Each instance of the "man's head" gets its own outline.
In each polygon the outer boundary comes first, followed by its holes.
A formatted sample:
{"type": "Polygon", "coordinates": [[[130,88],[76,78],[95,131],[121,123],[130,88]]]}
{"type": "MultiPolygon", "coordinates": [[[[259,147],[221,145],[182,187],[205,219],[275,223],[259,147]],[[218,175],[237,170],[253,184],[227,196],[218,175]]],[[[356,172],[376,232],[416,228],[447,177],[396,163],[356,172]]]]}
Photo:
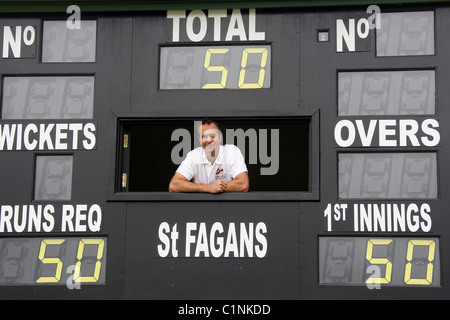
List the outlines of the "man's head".
{"type": "Polygon", "coordinates": [[[220,124],[216,121],[208,118],[204,118],[200,126],[198,127],[199,141],[202,147],[205,151],[208,156],[210,155],[214,157],[218,155],[218,151],[222,140],[222,134],[220,130],[220,124]]]}

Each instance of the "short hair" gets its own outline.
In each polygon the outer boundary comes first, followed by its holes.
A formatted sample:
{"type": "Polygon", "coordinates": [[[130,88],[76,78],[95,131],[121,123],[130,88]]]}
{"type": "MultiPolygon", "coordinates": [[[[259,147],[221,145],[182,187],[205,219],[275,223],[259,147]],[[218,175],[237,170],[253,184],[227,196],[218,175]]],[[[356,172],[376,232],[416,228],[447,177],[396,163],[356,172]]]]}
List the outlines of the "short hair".
{"type": "MultiPolygon", "coordinates": [[[[222,132],[221,125],[217,120],[210,118],[206,117],[201,120],[201,125],[208,125],[212,124],[216,125],[221,134],[222,132]]],[[[200,125],[200,121],[196,122],[198,123],[197,128],[196,127],[198,133],[199,131],[200,125]]]]}

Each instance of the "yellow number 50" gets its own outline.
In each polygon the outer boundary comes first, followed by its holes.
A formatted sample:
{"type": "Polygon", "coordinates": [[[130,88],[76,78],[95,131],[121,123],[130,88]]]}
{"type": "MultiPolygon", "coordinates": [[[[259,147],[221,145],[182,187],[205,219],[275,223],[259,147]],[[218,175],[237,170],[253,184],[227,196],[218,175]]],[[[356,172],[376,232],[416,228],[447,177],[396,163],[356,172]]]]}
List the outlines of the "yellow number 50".
{"type": "Polygon", "coordinates": [[[370,278],[365,282],[375,284],[377,283],[384,284],[390,283],[392,274],[392,263],[386,258],[373,258],[373,251],[374,245],[388,245],[394,240],[390,239],[370,239],[367,244],[367,249],[366,258],[371,264],[384,265],[386,266],[385,274],[384,278],[370,278]]]}
{"type": "Polygon", "coordinates": [[[268,50],[265,48],[247,48],[243,50],[241,65],[242,68],[240,72],[238,83],[239,88],[262,88],[264,84],[265,74],[265,68],[267,64],[268,54],[268,50]],[[246,68],[248,63],[248,54],[261,54],[260,67],[259,75],[257,83],[245,83],[246,68]]]}
{"type": "Polygon", "coordinates": [[[61,260],[55,257],[51,258],[45,257],[47,246],[52,245],[59,245],[65,242],[65,239],[46,239],[41,242],[39,253],[39,260],[41,260],[43,264],[55,264],[56,268],[55,275],[53,276],[41,277],[36,280],[37,283],[56,283],[60,281],[61,277],[63,264],[61,260]]]}
{"type": "Polygon", "coordinates": [[[223,66],[211,66],[211,58],[212,54],[224,54],[230,50],[228,49],[207,49],[204,62],[204,66],[208,71],[213,72],[220,72],[222,73],[220,83],[209,83],[204,85],[202,89],[222,89],[226,87],[227,80],[228,74],[228,70],[223,66]]]}
{"type": "Polygon", "coordinates": [[[433,262],[435,258],[436,245],[435,241],[431,240],[410,240],[408,243],[406,259],[408,261],[406,265],[405,270],[404,280],[406,284],[417,285],[429,285],[432,283],[433,273],[434,267],[433,262]],[[426,277],[423,279],[411,278],[412,272],[412,264],[414,249],[415,246],[428,246],[428,262],[426,270],[426,277]]]}

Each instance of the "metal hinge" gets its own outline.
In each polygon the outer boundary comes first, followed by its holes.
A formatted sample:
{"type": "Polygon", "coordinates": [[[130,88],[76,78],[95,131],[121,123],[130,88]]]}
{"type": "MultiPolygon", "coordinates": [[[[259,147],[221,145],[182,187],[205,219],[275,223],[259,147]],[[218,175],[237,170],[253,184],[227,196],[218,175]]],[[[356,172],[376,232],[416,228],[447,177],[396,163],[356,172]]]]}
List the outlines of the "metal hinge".
{"type": "Polygon", "coordinates": [[[123,148],[128,148],[129,138],[128,134],[124,134],[124,138],[123,139],[124,143],[123,144],[123,148]]]}
{"type": "Polygon", "coordinates": [[[127,187],[127,175],[128,174],[124,173],[122,175],[122,187],[125,188],[127,187]]]}

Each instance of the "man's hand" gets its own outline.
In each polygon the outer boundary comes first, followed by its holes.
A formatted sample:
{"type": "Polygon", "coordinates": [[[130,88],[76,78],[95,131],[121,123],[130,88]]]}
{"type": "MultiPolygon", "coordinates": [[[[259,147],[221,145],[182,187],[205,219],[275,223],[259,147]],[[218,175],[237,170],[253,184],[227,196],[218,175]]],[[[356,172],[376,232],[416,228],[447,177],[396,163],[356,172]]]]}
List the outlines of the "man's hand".
{"type": "Polygon", "coordinates": [[[211,184],[204,184],[198,180],[193,183],[187,180],[184,176],[177,172],[172,179],[169,185],[169,192],[201,192],[210,193],[237,192],[248,192],[249,188],[249,182],[248,173],[244,172],[240,174],[232,180],[228,182],[222,180],[218,180],[211,184]]]}
{"type": "Polygon", "coordinates": [[[226,182],[223,180],[218,180],[211,184],[206,185],[201,182],[197,180],[198,181],[195,181],[196,184],[200,184],[206,186],[209,193],[221,193],[225,191],[227,187],[227,182],[226,182]]]}
{"type": "Polygon", "coordinates": [[[222,180],[218,180],[211,184],[205,184],[199,181],[195,181],[195,183],[188,181],[182,174],[176,173],[172,179],[169,185],[169,192],[196,192],[217,193],[221,193],[225,191],[227,187],[228,183],[222,180]]]}

